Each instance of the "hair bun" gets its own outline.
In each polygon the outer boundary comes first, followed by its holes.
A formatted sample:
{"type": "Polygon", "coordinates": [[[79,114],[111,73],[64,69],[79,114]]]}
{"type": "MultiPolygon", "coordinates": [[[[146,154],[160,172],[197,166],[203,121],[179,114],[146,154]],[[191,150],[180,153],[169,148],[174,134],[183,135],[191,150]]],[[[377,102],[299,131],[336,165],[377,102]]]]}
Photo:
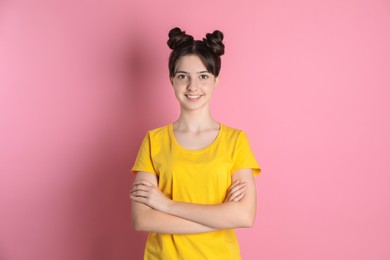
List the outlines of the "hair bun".
{"type": "Polygon", "coordinates": [[[179,28],[177,27],[172,29],[171,29],[168,35],[169,37],[169,39],[167,43],[169,47],[173,50],[184,43],[189,42],[193,42],[194,40],[195,39],[191,36],[185,33],[185,31],[183,31],[179,28]]]}
{"type": "Polygon", "coordinates": [[[222,32],[218,30],[215,30],[214,32],[210,34],[211,33],[206,34],[206,38],[203,38],[203,40],[208,47],[217,55],[220,56],[224,54],[224,49],[225,47],[222,41],[224,37],[222,32]]]}

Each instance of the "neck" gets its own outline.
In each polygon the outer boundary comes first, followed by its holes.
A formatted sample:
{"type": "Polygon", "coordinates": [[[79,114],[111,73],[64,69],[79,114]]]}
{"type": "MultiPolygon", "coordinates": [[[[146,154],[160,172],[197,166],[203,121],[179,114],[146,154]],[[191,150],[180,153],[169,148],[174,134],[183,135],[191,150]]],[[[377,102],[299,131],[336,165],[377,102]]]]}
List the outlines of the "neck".
{"type": "Polygon", "coordinates": [[[174,122],[174,127],[178,130],[182,130],[194,132],[198,132],[206,129],[215,128],[219,128],[219,124],[212,116],[209,111],[202,110],[200,111],[181,111],[179,118],[174,122]]]}

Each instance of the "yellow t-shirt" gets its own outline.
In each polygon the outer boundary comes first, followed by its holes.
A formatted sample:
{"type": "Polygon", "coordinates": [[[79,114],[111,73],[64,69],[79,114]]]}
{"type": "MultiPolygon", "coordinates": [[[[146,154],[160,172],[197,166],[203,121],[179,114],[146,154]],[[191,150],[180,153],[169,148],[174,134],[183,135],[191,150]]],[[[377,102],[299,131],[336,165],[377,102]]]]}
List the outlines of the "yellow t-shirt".
{"type": "MultiPolygon", "coordinates": [[[[132,172],[142,171],[158,175],[158,185],[160,189],[166,196],[175,201],[203,204],[217,204],[223,202],[231,182],[231,175],[236,171],[243,168],[252,168],[254,175],[260,174],[260,169],[251,149],[247,138],[244,132],[221,124],[219,133],[213,143],[201,150],[188,150],[181,146],[175,138],[173,131],[173,124],[149,131],[143,141],[135,162],[132,172]]],[[[220,260],[241,260],[238,242],[234,230],[230,229],[197,234],[166,234],[150,233],[146,242],[144,259],[151,260],[171,259],[198,260],[205,259],[220,260]]]]}

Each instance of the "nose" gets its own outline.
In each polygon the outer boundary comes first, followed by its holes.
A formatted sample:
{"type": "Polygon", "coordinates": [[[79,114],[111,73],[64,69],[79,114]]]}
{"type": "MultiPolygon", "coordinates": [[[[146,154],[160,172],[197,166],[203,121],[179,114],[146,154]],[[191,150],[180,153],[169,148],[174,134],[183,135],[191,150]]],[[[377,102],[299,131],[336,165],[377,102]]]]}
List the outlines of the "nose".
{"type": "Polygon", "coordinates": [[[190,91],[195,91],[197,88],[197,81],[194,79],[189,79],[187,86],[187,90],[190,91]]]}

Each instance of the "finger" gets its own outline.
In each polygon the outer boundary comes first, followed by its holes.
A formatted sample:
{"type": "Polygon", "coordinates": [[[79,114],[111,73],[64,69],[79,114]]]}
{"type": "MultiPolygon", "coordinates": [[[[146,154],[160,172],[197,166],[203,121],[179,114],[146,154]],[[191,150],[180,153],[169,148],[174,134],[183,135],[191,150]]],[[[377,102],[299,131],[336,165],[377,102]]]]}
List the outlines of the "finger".
{"type": "Polygon", "coordinates": [[[240,180],[235,180],[235,182],[234,180],[232,184],[231,182],[230,188],[231,188],[239,184],[240,182],[240,180]]]}
{"type": "Polygon", "coordinates": [[[237,195],[238,196],[231,197],[229,201],[236,202],[241,200],[245,195],[245,193],[241,193],[237,195]]]}
{"type": "Polygon", "coordinates": [[[237,202],[241,200],[245,195],[245,193],[242,193],[240,194],[231,201],[237,202]]]}
{"type": "Polygon", "coordinates": [[[239,180],[235,180],[230,184],[230,188],[231,187],[239,183],[241,181],[239,180]]]}
{"type": "Polygon", "coordinates": [[[245,192],[247,188],[247,186],[244,186],[242,187],[238,190],[230,194],[229,195],[229,200],[234,200],[238,197],[242,197],[241,196],[243,197],[245,194],[245,192]]]}
{"type": "Polygon", "coordinates": [[[227,191],[227,196],[226,200],[232,199],[231,198],[231,196],[238,190],[244,186],[245,186],[245,183],[240,183],[239,179],[238,181],[237,179],[227,191]]]}
{"type": "Polygon", "coordinates": [[[133,201],[141,203],[147,205],[147,198],[141,197],[132,196],[131,198],[132,200],[133,201]]]}
{"type": "Polygon", "coordinates": [[[229,201],[233,201],[236,197],[242,195],[240,194],[245,194],[245,189],[241,190],[239,190],[232,193],[228,194],[228,196],[227,200],[229,201]]]}
{"type": "Polygon", "coordinates": [[[234,199],[236,199],[240,197],[240,199],[245,196],[246,192],[246,189],[242,190],[239,192],[234,193],[232,197],[234,199]]]}
{"type": "Polygon", "coordinates": [[[240,186],[246,183],[247,182],[237,181],[233,183],[230,188],[234,188],[235,187],[240,186]]]}
{"type": "Polygon", "coordinates": [[[240,180],[238,179],[236,180],[234,180],[232,184],[232,185],[235,184],[240,183],[240,180]]]}
{"type": "Polygon", "coordinates": [[[232,201],[232,198],[233,194],[229,192],[227,195],[227,196],[225,200],[226,201],[232,201]]]}
{"type": "Polygon", "coordinates": [[[230,202],[231,202],[239,200],[238,199],[238,195],[232,195],[226,200],[230,202]]]}
{"type": "Polygon", "coordinates": [[[228,194],[233,192],[238,189],[236,188],[239,187],[240,184],[236,183],[237,184],[234,184],[231,186],[229,188],[226,192],[228,194]]]}
{"type": "Polygon", "coordinates": [[[150,192],[149,189],[143,188],[136,188],[132,190],[131,190],[129,194],[131,194],[129,195],[135,194],[139,192],[143,192],[147,193],[150,192]]]}
{"type": "Polygon", "coordinates": [[[133,183],[133,186],[137,186],[142,185],[150,187],[156,186],[150,182],[146,180],[139,180],[141,181],[137,181],[133,183]]]}
{"type": "Polygon", "coordinates": [[[134,184],[132,188],[132,191],[141,190],[149,190],[155,186],[150,186],[146,185],[143,183],[137,183],[139,184],[134,184]]]}
{"type": "Polygon", "coordinates": [[[149,193],[147,192],[138,190],[138,191],[131,192],[130,197],[133,198],[141,197],[143,198],[147,198],[149,197],[149,193]]]}
{"type": "Polygon", "coordinates": [[[240,183],[236,185],[233,187],[232,188],[230,191],[230,193],[233,193],[246,187],[247,184],[244,182],[242,183],[240,183]]]}

